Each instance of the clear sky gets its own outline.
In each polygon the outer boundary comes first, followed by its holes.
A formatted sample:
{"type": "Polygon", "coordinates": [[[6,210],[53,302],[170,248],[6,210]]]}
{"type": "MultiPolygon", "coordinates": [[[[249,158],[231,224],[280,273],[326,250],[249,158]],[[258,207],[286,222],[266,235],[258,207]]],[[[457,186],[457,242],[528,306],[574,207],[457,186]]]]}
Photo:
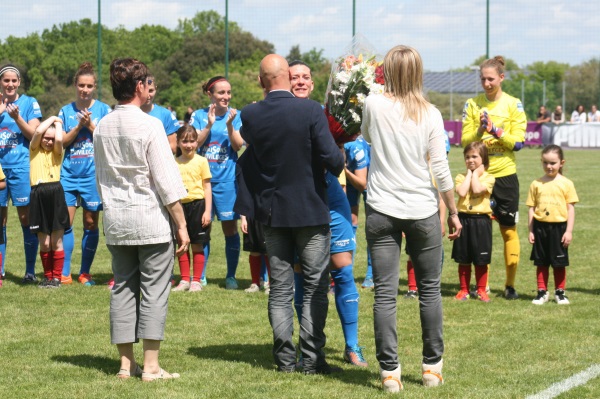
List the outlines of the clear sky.
{"type": "MultiPolygon", "coordinates": [[[[478,57],[486,53],[486,0],[354,0],[356,4],[356,32],[362,34],[380,55],[396,44],[405,44],[415,47],[422,55],[426,70],[441,71],[470,65],[478,57]]],[[[555,61],[576,65],[594,58],[600,58],[600,0],[490,0],[489,56],[500,54],[515,61],[520,67],[538,61],[555,61]]],[[[302,53],[316,47],[328,58],[334,58],[343,54],[352,39],[352,0],[305,0],[301,1],[273,0],[229,0],[229,19],[261,39],[274,43],[277,52],[285,56],[293,45],[299,44],[302,53]]],[[[2,41],[10,35],[21,37],[50,28],[54,25],[85,18],[97,21],[98,0],[22,0],[18,2],[3,2],[0,35],[2,41]]],[[[168,0],[101,0],[102,24],[110,28],[121,25],[130,30],[143,24],[162,25],[171,29],[176,27],[179,19],[190,18],[200,11],[214,10],[225,16],[225,0],[172,1],[168,0]]]]}

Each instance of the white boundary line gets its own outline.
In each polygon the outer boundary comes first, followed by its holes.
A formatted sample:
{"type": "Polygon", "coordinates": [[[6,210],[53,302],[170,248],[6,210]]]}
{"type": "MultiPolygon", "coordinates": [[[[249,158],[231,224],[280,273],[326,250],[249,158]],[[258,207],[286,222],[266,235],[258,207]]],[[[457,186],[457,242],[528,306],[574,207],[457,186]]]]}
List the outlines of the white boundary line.
{"type": "Polygon", "coordinates": [[[587,369],[564,380],[560,382],[553,384],[549,388],[534,395],[529,396],[525,399],[551,399],[578,386],[584,385],[590,380],[600,375],[600,364],[593,364],[587,369]]]}

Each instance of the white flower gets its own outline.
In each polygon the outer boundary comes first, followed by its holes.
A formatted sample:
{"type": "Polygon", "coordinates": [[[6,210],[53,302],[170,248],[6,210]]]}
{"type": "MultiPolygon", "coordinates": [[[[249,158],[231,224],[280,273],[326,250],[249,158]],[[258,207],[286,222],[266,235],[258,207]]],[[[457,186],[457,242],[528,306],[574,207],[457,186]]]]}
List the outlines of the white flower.
{"type": "Polygon", "coordinates": [[[349,109],[349,111],[355,123],[356,122],[361,122],[361,118],[360,117],[354,110],[355,109],[349,109]]]}
{"type": "Polygon", "coordinates": [[[383,94],[384,88],[384,86],[380,84],[376,83],[373,83],[370,87],[369,95],[370,94],[383,94]]]}
{"type": "Polygon", "coordinates": [[[335,78],[338,82],[346,84],[350,79],[351,77],[351,75],[349,72],[345,71],[340,71],[340,72],[336,74],[335,78]]]}
{"type": "Polygon", "coordinates": [[[366,95],[362,93],[357,93],[357,99],[358,103],[362,106],[363,105],[366,98],[366,95]]]}

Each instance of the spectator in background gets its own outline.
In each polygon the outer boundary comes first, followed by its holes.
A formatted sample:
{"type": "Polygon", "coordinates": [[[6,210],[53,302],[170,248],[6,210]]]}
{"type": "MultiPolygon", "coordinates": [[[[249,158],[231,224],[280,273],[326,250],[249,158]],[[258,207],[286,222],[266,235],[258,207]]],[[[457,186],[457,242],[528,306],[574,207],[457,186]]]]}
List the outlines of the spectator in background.
{"type": "Polygon", "coordinates": [[[588,115],[588,122],[600,122],[600,112],[595,104],[591,106],[591,111],[588,115]]]}
{"type": "Polygon", "coordinates": [[[184,117],[183,121],[185,125],[189,124],[191,117],[191,116],[194,111],[192,107],[188,107],[185,114],[184,113],[184,117]]]}
{"type": "Polygon", "coordinates": [[[552,122],[556,124],[560,124],[565,122],[565,116],[561,105],[557,105],[552,115],[552,122]]]}
{"type": "Polygon", "coordinates": [[[551,121],[551,116],[544,105],[540,106],[536,121],[538,124],[547,123],[551,121]]]}
{"type": "Polygon", "coordinates": [[[583,105],[579,104],[581,105],[578,105],[576,110],[574,110],[571,116],[570,122],[573,123],[584,123],[586,122],[586,118],[587,116],[583,105]]]}

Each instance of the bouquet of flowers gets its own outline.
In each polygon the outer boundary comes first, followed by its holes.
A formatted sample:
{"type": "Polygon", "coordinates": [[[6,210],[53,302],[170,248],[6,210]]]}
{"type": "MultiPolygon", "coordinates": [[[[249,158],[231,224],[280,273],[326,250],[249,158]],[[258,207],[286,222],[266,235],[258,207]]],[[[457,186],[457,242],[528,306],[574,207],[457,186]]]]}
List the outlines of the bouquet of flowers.
{"type": "Polygon", "coordinates": [[[364,37],[355,37],[346,54],[336,59],[332,66],[332,70],[329,80],[325,102],[325,113],[327,117],[330,131],[338,145],[355,140],[360,134],[363,106],[366,96],[373,93],[383,93],[384,80],[382,63],[378,60],[371,46],[365,45],[364,37]]]}

